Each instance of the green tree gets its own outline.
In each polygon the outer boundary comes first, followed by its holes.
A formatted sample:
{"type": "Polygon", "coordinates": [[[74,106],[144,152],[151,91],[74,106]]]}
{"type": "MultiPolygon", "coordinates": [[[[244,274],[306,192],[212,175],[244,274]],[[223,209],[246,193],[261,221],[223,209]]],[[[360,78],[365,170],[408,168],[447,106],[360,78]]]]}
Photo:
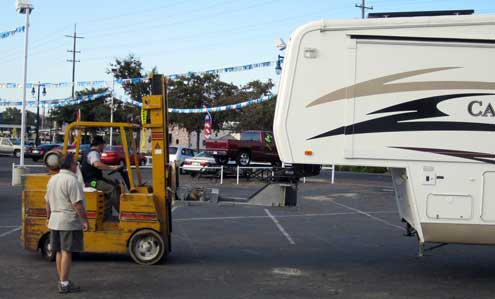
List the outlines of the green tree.
{"type": "MultiPolygon", "coordinates": [[[[92,101],[85,102],[75,105],[71,105],[60,107],[53,109],[50,116],[52,120],[57,122],[57,124],[68,123],[72,122],[76,120],[76,113],[80,108],[81,112],[81,121],[110,121],[110,108],[106,100],[110,98],[110,95],[105,95],[99,97],[92,101]]],[[[80,91],[76,91],[76,97],[96,94],[108,92],[108,88],[93,88],[89,89],[85,89],[80,91]]]]}
{"type": "MultiPolygon", "coordinates": [[[[254,105],[235,111],[235,115],[230,115],[235,121],[236,119],[237,124],[234,128],[237,132],[248,130],[260,130],[273,131],[273,124],[276,101],[276,96],[273,99],[263,103],[254,105]]],[[[268,95],[273,87],[274,86],[271,80],[264,82],[258,80],[250,82],[241,88],[240,96],[244,102],[249,99],[256,99],[262,96],[268,95]]]]}
{"type": "MultiPolygon", "coordinates": [[[[234,103],[237,100],[239,91],[235,85],[220,81],[218,75],[214,74],[210,74],[196,75],[194,74],[189,76],[181,76],[175,80],[169,80],[168,85],[168,93],[169,107],[178,108],[199,108],[216,106],[234,103]]],[[[203,113],[193,114],[170,113],[169,116],[169,122],[178,126],[186,129],[189,133],[196,132],[197,140],[196,144],[199,150],[199,134],[203,129],[205,116],[203,113]]],[[[213,129],[219,129],[225,120],[226,121],[230,118],[225,112],[212,113],[213,119],[213,129]]]]}
{"type": "MultiPolygon", "coordinates": [[[[106,72],[113,75],[116,80],[138,78],[143,78],[147,76],[141,61],[133,54],[129,54],[127,57],[122,59],[118,58],[112,63],[110,65],[106,72]]],[[[130,96],[134,100],[140,102],[142,101],[142,97],[150,94],[151,88],[151,84],[148,82],[143,82],[125,82],[121,85],[126,94],[130,96]]],[[[120,118],[124,118],[123,121],[140,123],[140,108],[135,106],[119,104],[116,108],[114,118],[118,113],[120,118]]],[[[150,72],[150,74],[156,74],[157,70],[155,66],[150,72]]]]}
{"type": "MultiPolygon", "coordinates": [[[[5,124],[20,125],[21,125],[21,118],[22,118],[20,109],[13,107],[7,107],[1,114],[1,123],[5,124]]],[[[28,126],[35,125],[36,118],[36,114],[28,110],[26,112],[26,117],[27,123],[26,123],[28,126]]]]}

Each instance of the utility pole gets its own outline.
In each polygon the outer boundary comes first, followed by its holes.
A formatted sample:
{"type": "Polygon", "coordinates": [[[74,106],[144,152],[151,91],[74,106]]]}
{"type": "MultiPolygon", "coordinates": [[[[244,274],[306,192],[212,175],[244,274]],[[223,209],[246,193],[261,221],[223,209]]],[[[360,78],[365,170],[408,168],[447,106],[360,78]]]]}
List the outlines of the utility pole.
{"type": "Polygon", "coordinates": [[[74,33],[71,37],[71,35],[65,35],[65,37],[68,37],[73,39],[73,48],[72,50],[68,50],[66,51],[73,54],[73,55],[72,59],[68,59],[67,62],[73,62],[72,79],[72,99],[74,99],[75,95],[75,66],[76,62],[81,62],[78,60],[76,60],[76,53],[81,53],[80,51],[76,51],[76,40],[84,38],[85,37],[77,36],[76,29],[76,23],[74,26],[74,33]]]}
{"type": "Polygon", "coordinates": [[[361,18],[364,19],[365,17],[365,12],[368,8],[368,10],[373,10],[373,6],[367,7],[365,1],[367,0],[362,0],[361,3],[361,5],[355,4],[355,8],[356,7],[361,9],[361,18]]]}

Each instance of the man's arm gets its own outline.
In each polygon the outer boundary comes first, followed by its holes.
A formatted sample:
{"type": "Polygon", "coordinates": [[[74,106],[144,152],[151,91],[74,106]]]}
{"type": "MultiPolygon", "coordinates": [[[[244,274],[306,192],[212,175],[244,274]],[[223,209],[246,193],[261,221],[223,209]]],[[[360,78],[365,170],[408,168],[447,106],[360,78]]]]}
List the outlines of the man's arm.
{"type": "Polygon", "coordinates": [[[88,231],[89,229],[89,224],[86,212],[83,205],[81,201],[80,201],[73,204],[72,205],[82,222],[83,227],[83,231],[88,231]]]}
{"type": "Polygon", "coordinates": [[[96,161],[91,165],[101,170],[116,170],[120,168],[120,166],[116,165],[108,165],[100,161],[96,161]]]}
{"type": "Polygon", "coordinates": [[[48,201],[46,201],[46,212],[47,216],[46,221],[48,226],[48,222],[51,215],[51,211],[50,206],[48,201]]]}

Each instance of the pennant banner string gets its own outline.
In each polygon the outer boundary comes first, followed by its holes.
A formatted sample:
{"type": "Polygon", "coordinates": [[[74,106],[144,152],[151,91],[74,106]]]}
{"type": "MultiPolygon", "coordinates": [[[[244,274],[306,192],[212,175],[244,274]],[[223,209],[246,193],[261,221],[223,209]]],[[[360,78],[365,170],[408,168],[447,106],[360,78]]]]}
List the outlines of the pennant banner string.
{"type": "Polygon", "coordinates": [[[20,26],[13,30],[4,32],[0,32],[0,39],[4,39],[15,35],[16,33],[20,33],[25,31],[25,26],[20,26]]]}
{"type": "MultiPolygon", "coordinates": [[[[240,109],[256,104],[262,103],[273,99],[273,95],[268,95],[255,99],[248,100],[240,103],[214,107],[196,108],[168,108],[168,112],[173,113],[191,114],[192,113],[204,113],[217,112],[240,109]]],[[[47,108],[56,108],[79,104],[96,100],[105,96],[111,96],[110,91],[105,93],[102,93],[85,96],[81,96],[74,99],[70,98],[51,100],[44,101],[40,106],[47,108]]],[[[126,104],[141,107],[142,103],[134,100],[126,96],[117,96],[116,99],[126,104]]],[[[12,101],[0,100],[0,107],[15,106],[19,107],[22,106],[22,101],[12,101]]],[[[28,107],[37,107],[37,102],[33,100],[27,101],[28,107]]]]}
{"type": "MultiPolygon", "coordinates": [[[[210,74],[217,74],[247,71],[255,69],[271,67],[276,66],[276,61],[266,61],[268,62],[263,62],[239,66],[229,67],[196,72],[191,72],[179,74],[174,74],[166,75],[170,79],[175,80],[182,76],[186,76],[210,74]]],[[[148,78],[130,78],[128,79],[120,79],[113,81],[95,80],[97,81],[81,81],[73,83],[78,87],[111,87],[113,83],[122,84],[130,84],[144,82],[148,82],[148,78]]],[[[68,88],[73,86],[72,82],[64,82],[52,83],[49,82],[40,84],[48,88],[68,88]]],[[[22,83],[8,83],[0,83],[0,88],[24,88],[22,83]]],[[[31,88],[39,83],[27,83],[25,87],[31,88]]]]}

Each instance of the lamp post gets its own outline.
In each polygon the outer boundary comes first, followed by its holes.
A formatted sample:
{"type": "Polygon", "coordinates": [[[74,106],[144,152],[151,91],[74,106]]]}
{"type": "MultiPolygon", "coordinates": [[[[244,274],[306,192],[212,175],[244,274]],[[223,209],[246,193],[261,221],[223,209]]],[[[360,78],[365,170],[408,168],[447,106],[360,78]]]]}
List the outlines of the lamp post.
{"type": "MultiPolygon", "coordinates": [[[[45,85],[38,82],[38,84],[36,84],[37,88],[37,105],[36,124],[36,129],[35,133],[36,133],[35,141],[35,145],[38,146],[39,144],[39,136],[40,116],[39,112],[40,98],[40,87],[43,86],[42,95],[45,96],[46,96],[46,90],[45,85]]],[[[36,94],[35,85],[34,84],[31,91],[33,98],[36,94]]]]}
{"type": "Polygon", "coordinates": [[[20,161],[20,166],[23,167],[24,165],[25,140],[26,130],[26,109],[27,77],[28,48],[29,24],[29,18],[30,14],[34,8],[31,4],[29,0],[16,0],[16,9],[18,13],[26,15],[25,34],[24,64],[23,94],[23,99],[21,115],[21,138],[20,161]]]}

